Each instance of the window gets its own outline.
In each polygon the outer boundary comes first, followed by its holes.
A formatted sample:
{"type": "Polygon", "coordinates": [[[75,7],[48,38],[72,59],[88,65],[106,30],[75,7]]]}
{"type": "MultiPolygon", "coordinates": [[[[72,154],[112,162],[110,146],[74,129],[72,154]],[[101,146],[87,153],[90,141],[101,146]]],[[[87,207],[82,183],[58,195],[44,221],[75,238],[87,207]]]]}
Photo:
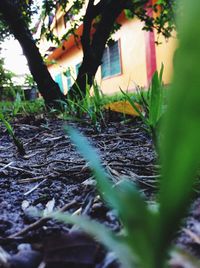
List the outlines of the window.
{"type": "Polygon", "coordinates": [[[62,92],[64,92],[64,90],[62,80],[62,75],[61,74],[57,74],[55,77],[55,82],[58,83],[59,86],[62,92]]]}
{"type": "Polygon", "coordinates": [[[81,61],[80,63],[76,64],[75,68],[76,72],[77,77],[78,75],[79,69],[82,63],[81,61]]]}
{"type": "Polygon", "coordinates": [[[113,76],[121,73],[121,69],[120,54],[119,47],[119,43],[118,41],[113,44],[105,48],[104,53],[102,58],[102,62],[101,69],[102,78],[112,77],[113,76]]]}
{"type": "Polygon", "coordinates": [[[72,79],[70,70],[68,69],[65,73],[65,74],[67,81],[67,87],[68,91],[69,91],[72,85],[72,79]]]}

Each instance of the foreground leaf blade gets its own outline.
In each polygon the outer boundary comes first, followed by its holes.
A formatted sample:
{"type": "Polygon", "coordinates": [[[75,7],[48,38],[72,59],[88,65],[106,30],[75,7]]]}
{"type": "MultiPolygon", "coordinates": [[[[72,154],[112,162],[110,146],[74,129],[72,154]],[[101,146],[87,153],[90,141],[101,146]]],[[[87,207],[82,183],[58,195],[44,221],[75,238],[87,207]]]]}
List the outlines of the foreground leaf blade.
{"type": "Polygon", "coordinates": [[[154,258],[154,249],[152,241],[154,237],[155,223],[155,214],[151,213],[148,209],[144,200],[141,196],[137,189],[135,188],[134,184],[126,180],[122,180],[114,187],[109,181],[106,175],[105,170],[101,167],[100,159],[95,151],[88,142],[87,139],[74,129],[70,128],[65,128],[69,135],[71,139],[75,144],[79,151],[89,163],[89,164],[93,171],[97,184],[98,189],[101,194],[103,193],[104,200],[108,202],[111,206],[117,210],[119,217],[122,221],[125,231],[127,235],[125,239],[128,247],[130,248],[131,254],[137,254],[140,263],[143,268],[154,268],[155,259],[154,258]]]}
{"type": "Polygon", "coordinates": [[[121,88],[120,90],[122,93],[126,98],[135,111],[139,114],[140,117],[147,126],[148,124],[148,123],[145,117],[137,106],[128,94],[126,94],[121,88]]]}
{"type": "Polygon", "coordinates": [[[160,76],[157,71],[155,72],[153,77],[152,80],[150,91],[149,111],[149,123],[152,128],[155,129],[160,118],[162,114],[163,96],[162,81],[163,65],[162,65],[160,73],[160,76]]]}
{"type": "Polygon", "coordinates": [[[200,2],[193,0],[189,2],[184,0],[184,10],[182,18],[179,22],[180,30],[180,46],[176,56],[175,75],[171,95],[169,109],[166,120],[166,125],[164,130],[165,136],[162,152],[163,170],[163,178],[161,183],[160,204],[160,224],[162,227],[160,232],[161,242],[161,249],[163,253],[168,246],[180,222],[181,218],[185,215],[186,209],[190,203],[190,199],[192,195],[192,188],[197,170],[200,164],[200,105],[200,93],[199,89],[200,81],[199,69],[200,55],[200,29],[197,23],[199,19],[200,7],[200,2]]]}
{"type": "Polygon", "coordinates": [[[88,161],[89,165],[93,172],[96,180],[97,181],[97,185],[104,199],[111,205],[115,208],[118,208],[119,204],[119,200],[117,195],[114,190],[110,181],[109,181],[105,171],[102,167],[101,164],[100,159],[99,157],[86,138],[77,131],[74,129],[70,127],[64,127],[65,131],[69,134],[70,138],[72,141],[76,146],[81,155],[88,161]]]}

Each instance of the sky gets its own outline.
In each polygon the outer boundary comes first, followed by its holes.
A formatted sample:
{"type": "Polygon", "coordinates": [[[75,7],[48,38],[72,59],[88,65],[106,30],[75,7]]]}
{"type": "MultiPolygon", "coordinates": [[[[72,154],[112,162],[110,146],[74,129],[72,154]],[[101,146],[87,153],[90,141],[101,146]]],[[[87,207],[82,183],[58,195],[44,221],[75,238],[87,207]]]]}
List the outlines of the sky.
{"type": "MultiPolygon", "coordinates": [[[[20,76],[21,76],[28,73],[29,74],[30,73],[28,68],[27,61],[24,55],[20,45],[18,41],[13,38],[9,37],[11,38],[5,40],[1,45],[2,50],[1,52],[1,56],[4,58],[5,62],[5,68],[11,71],[20,76]]],[[[35,25],[38,20],[39,15],[37,13],[32,19],[32,24],[35,25]]],[[[40,10],[42,2],[41,0],[34,0],[35,4],[37,4],[39,9],[40,10]]]]}
{"type": "Polygon", "coordinates": [[[18,75],[22,75],[30,72],[29,71],[27,64],[27,61],[23,54],[20,44],[13,38],[8,38],[10,39],[2,43],[1,47],[2,49],[1,54],[2,56],[5,60],[5,68],[13,72],[18,75]]]}

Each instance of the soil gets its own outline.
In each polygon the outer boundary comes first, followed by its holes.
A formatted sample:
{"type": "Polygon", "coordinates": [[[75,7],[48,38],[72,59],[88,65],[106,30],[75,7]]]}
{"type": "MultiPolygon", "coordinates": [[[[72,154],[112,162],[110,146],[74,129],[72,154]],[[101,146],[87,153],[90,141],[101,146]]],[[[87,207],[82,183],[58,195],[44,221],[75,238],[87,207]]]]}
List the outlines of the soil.
{"type": "MultiPolygon", "coordinates": [[[[115,114],[110,117],[106,127],[99,132],[95,131],[87,119],[81,123],[64,121],[60,119],[42,115],[23,117],[17,119],[12,123],[17,137],[23,142],[26,154],[23,156],[18,153],[16,148],[3,125],[0,126],[0,243],[0,260],[4,256],[9,261],[0,267],[45,267],[49,268],[53,267],[104,268],[119,267],[114,255],[106,250],[96,242],[72,225],[65,225],[50,219],[41,219],[32,212],[52,208],[56,210],[67,211],[71,213],[88,215],[102,223],[115,232],[120,231],[121,225],[114,212],[105,205],[100,198],[95,188],[95,181],[85,161],[78,153],[63,129],[63,125],[70,125],[76,128],[85,135],[101,157],[103,164],[114,184],[124,178],[128,178],[136,183],[148,202],[153,202],[157,191],[159,172],[159,167],[156,162],[156,155],[150,138],[144,129],[142,123],[136,118],[125,118],[115,114]]],[[[179,233],[176,243],[179,247],[196,256],[200,256],[200,199],[196,198],[188,214],[188,218],[179,233]]],[[[172,258],[171,267],[185,267],[186,261],[182,261],[176,256],[172,258]]]]}

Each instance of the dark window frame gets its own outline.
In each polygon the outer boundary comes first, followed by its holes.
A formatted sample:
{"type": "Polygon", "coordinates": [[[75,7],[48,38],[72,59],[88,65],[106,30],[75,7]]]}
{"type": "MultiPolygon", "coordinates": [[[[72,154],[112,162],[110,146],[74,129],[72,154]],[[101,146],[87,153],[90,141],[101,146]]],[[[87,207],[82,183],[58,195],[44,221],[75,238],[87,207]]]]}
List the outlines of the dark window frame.
{"type": "Polygon", "coordinates": [[[83,62],[80,62],[75,65],[76,76],[78,76],[79,69],[82,63],[83,62]]]}
{"type": "Polygon", "coordinates": [[[61,91],[64,93],[63,78],[61,73],[57,73],[55,76],[55,80],[54,78],[55,82],[59,85],[61,91]]]}
{"type": "Polygon", "coordinates": [[[68,91],[69,91],[72,85],[72,78],[70,69],[69,69],[65,72],[67,87],[68,91]]]}
{"type": "Polygon", "coordinates": [[[109,70],[107,75],[104,75],[103,70],[103,65],[104,63],[102,62],[101,67],[101,79],[104,80],[115,77],[121,75],[122,75],[122,66],[121,49],[121,44],[120,40],[116,40],[113,45],[107,46],[104,51],[104,55],[103,55],[102,59],[103,62],[103,56],[104,58],[105,53],[107,53],[106,58],[107,61],[108,59],[108,67],[107,67],[109,70]],[[112,58],[113,56],[111,51],[112,47],[116,44],[117,44],[118,54],[118,56],[119,72],[113,73],[112,64],[112,58]]]}

